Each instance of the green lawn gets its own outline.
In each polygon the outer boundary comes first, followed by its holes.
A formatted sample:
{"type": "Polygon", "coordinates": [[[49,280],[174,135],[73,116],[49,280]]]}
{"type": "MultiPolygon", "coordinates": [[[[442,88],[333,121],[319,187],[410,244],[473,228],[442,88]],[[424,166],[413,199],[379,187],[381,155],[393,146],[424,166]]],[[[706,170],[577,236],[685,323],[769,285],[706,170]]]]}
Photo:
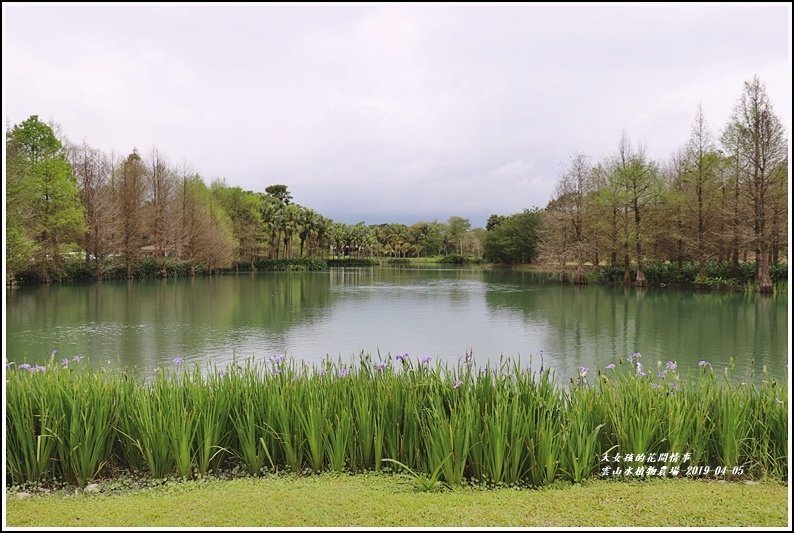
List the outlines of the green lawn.
{"type": "Polygon", "coordinates": [[[582,485],[561,485],[540,490],[508,489],[488,490],[469,488],[433,493],[417,492],[399,477],[372,474],[350,476],[325,474],[311,477],[284,476],[261,479],[175,483],[151,489],[117,494],[37,495],[23,499],[11,494],[7,496],[6,525],[62,527],[87,526],[495,526],[787,526],[787,485],[772,483],[747,484],[692,480],[616,481],[595,481],[582,485]]]}

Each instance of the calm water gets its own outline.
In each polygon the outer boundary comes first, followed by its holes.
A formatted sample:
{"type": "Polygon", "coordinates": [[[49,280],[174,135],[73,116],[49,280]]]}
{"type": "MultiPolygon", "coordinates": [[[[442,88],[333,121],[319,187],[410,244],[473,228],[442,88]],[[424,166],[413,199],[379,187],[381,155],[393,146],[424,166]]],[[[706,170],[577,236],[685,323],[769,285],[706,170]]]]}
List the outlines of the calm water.
{"type": "Polygon", "coordinates": [[[95,362],[109,360],[132,366],[154,367],[180,356],[190,361],[212,359],[222,365],[235,356],[265,358],[276,353],[315,362],[329,355],[349,360],[359,352],[424,355],[454,363],[468,349],[473,349],[478,365],[507,355],[538,368],[541,350],[546,364],[555,366],[558,376],[575,376],[577,365],[598,368],[639,350],[646,366],[658,360],[677,360],[680,369],[694,368],[702,358],[719,367],[735,356],[737,375],[749,375],[752,357],[758,369],[764,364],[777,377],[786,374],[788,313],[786,294],[769,297],[740,293],[700,293],[650,289],[639,292],[622,288],[561,286],[528,273],[464,269],[424,269],[372,268],[368,269],[334,269],[329,273],[263,273],[202,278],[20,288],[7,291],[6,358],[16,362],[45,362],[54,348],[59,350],[58,358],[80,354],[95,362]]]}

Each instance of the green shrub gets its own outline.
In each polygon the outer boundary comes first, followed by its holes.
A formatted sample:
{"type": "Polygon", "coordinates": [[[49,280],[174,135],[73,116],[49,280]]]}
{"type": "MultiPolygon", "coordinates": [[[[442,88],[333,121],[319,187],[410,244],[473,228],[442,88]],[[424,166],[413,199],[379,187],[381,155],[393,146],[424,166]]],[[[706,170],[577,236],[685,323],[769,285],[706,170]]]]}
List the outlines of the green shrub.
{"type": "Polygon", "coordinates": [[[282,258],[278,259],[260,259],[255,261],[255,267],[257,271],[323,271],[328,269],[328,264],[324,259],[306,258],[282,258]]]}
{"type": "Polygon", "coordinates": [[[335,258],[327,259],[327,263],[329,267],[365,267],[378,266],[379,262],[375,259],[371,258],[360,258],[348,257],[346,258],[335,258]]]}

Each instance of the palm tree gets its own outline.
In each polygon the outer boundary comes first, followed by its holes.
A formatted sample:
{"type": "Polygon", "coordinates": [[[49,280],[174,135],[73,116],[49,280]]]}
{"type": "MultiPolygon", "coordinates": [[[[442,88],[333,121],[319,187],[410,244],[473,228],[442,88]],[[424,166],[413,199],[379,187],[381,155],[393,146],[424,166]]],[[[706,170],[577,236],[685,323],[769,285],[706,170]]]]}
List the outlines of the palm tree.
{"type": "Polygon", "coordinates": [[[261,201],[260,210],[264,231],[269,235],[269,245],[271,258],[279,259],[279,241],[280,227],[278,223],[279,218],[279,214],[284,205],[280,202],[265,194],[259,193],[261,201]]]}
{"type": "MultiPolygon", "coordinates": [[[[327,250],[332,239],[331,235],[333,222],[329,219],[323,216],[318,214],[316,224],[315,238],[316,244],[315,249],[322,250],[322,257],[325,257],[327,250]]],[[[310,251],[309,255],[311,256],[312,252],[310,251]]]]}
{"type": "Polygon", "coordinates": [[[284,246],[284,257],[287,258],[291,257],[291,245],[294,234],[299,227],[300,221],[301,207],[295,204],[287,204],[278,212],[277,223],[282,232],[282,238],[284,246]]]}
{"type": "Polygon", "coordinates": [[[298,229],[298,234],[300,242],[300,256],[304,258],[305,245],[310,238],[316,234],[319,220],[318,215],[316,212],[310,209],[302,209],[299,215],[298,220],[299,224],[298,229]]]}

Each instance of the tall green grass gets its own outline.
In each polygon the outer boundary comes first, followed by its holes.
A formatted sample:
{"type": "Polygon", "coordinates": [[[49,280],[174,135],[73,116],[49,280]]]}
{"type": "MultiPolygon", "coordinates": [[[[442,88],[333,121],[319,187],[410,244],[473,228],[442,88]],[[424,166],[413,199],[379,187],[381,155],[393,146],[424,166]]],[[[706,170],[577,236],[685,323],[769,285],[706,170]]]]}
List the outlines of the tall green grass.
{"type": "Polygon", "coordinates": [[[375,361],[367,354],[352,364],[328,360],[317,366],[277,357],[264,361],[235,362],[224,369],[204,368],[179,361],[150,375],[125,369],[94,368],[85,361],[52,362],[45,367],[11,366],[7,369],[6,460],[9,484],[63,480],[81,485],[122,471],[145,470],[153,477],[199,477],[238,466],[255,475],[278,469],[304,473],[375,470],[399,464],[453,486],[468,480],[492,484],[546,485],[560,479],[576,482],[604,474],[604,467],[678,467],[682,473],[693,466],[727,467],[726,479],[740,466],[741,477],[787,479],[787,385],[764,374],[757,380],[740,384],[705,364],[681,374],[673,362],[659,363],[655,372],[643,372],[637,355],[604,369],[582,369],[567,387],[560,386],[549,368],[535,371],[508,360],[495,367],[476,368],[470,358],[451,368],[402,356],[375,361]],[[674,453],[689,459],[671,461],[674,453]],[[651,462],[638,456],[660,458],[651,462]]]}

